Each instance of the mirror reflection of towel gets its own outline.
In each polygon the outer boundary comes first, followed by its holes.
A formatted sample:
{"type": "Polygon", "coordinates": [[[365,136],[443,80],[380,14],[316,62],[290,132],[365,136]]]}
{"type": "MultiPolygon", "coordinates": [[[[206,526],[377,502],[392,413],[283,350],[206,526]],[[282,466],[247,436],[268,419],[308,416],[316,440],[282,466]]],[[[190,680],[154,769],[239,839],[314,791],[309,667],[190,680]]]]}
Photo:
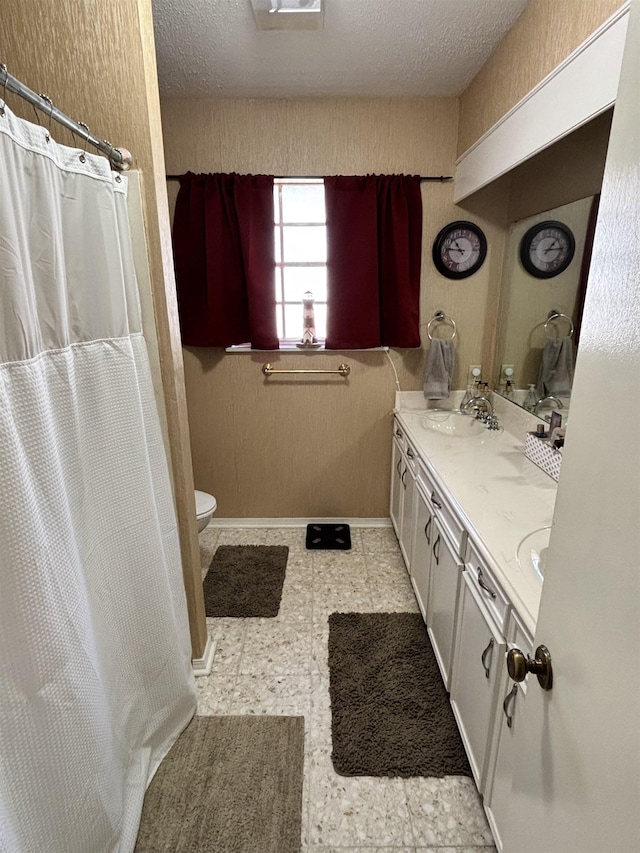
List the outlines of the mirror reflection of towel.
{"type": "Polygon", "coordinates": [[[431,340],[425,368],[424,381],[424,395],[426,399],[441,399],[449,397],[455,359],[455,346],[452,339],[439,339],[435,338],[431,340]]]}
{"type": "Polygon", "coordinates": [[[549,395],[566,396],[570,395],[573,380],[574,364],[573,343],[570,336],[559,338],[551,338],[547,340],[543,349],[539,376],[537,386],[538,397],[543,398],[549,395]]]}

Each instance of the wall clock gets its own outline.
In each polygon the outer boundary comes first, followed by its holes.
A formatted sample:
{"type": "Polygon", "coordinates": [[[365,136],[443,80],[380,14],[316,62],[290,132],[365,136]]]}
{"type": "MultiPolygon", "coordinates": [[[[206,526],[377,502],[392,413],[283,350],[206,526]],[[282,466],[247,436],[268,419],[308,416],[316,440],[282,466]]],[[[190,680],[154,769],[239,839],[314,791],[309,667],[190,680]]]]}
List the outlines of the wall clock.
{"type": "Polygon", "coordinates": [[[466,221],[455,221],[442,228],[434,241],[432,253],[435,266],[442,275],[452,279],[461,279],[470,276],[479,270],[485,260],[487,251],[487,240],[482,230],[472,222],[466,221]]]}
{"type": "Polygon", "coordinates": [[[570,265],[575,249],[575,242],[574,237],[569,227],[559,221],[547,220],[538,223],[530,228],[522,238],[520,246],[520,258],[525,271],[538,278],[550,278],[563,272],[570,265]]]}

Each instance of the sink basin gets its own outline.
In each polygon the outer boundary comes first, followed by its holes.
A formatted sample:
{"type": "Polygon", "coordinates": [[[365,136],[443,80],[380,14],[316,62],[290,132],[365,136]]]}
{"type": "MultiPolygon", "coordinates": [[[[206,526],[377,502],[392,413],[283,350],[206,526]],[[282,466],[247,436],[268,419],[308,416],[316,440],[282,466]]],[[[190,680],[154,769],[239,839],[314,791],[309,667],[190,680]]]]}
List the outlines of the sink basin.
{"type": "Polygon", "coordinates": [[[516,555],[518,564],[523,568],[528,569],[532,569],[542,578],[544,577],[546,562],[546,558],[549,542],[551,527],[545,527],[534,531],[525,537],[518,546],[516,555]]]}
{"type": "Polygon", "coordinates": [[[422,428],[453,438],[470,438],[484,434],[486,430],[483,424],[472,416],[463,414],[456,410],[433,410],[425,412],[422,416],[422,428]]]}

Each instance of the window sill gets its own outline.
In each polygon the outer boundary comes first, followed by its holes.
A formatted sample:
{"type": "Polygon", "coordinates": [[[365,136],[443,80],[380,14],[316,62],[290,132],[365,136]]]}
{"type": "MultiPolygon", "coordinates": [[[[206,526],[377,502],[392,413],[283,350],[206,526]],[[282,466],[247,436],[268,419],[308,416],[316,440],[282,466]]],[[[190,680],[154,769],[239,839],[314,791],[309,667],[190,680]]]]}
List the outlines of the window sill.
{"type": "Polygon", "coordinates": [[[252,348],[248,345],[237,345],[225,348],[225,352],[231,354],[238,354],[262,352],[291,353],[322,353],[326,352],[330,353],[339,352],[387,352],[390,348],[386,346],[367,348],[335,350],[333,349],[327,350],[324,345],[317,348],[299,348],[293,343],[283,343],[278,350],[264,350],[252,348]]]}

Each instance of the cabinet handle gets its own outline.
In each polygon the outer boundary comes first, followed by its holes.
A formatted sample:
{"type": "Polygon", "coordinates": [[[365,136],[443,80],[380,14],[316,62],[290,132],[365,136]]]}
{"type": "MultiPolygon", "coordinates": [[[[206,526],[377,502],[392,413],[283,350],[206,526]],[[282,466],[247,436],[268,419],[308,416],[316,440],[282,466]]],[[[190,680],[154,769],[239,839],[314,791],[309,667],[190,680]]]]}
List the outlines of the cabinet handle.
{"type": "Polygon", "coordinates": [[[402,484],[404,489],[406,489],[405,477],[408,469],[406,467],[402,474],[401,479],[402,484]]]}
{"type": "Polygon", "coordinates": [[[400,429],[399,428],[395,430],[395,435],[399,437],[402,437],[402,433],[400,429]]]}
{"type": "Polygon", "coordinates": [[[484,669],[486,678],[489,679],[490,677],[491,666],[492,654],[490,659],[489,666],[487,666],[486,661],[487,656],[491,653],[495,643],[494,638],[491,638],[488,645],[484,650],[481,656],[481,662],[484,669]]]}
{"type": "Polygon", "coordinates": [[[428,544],[431,544],[430,533],[431,526],[433,519],[432,515],[428,521],[425,525],[424,531],[426,539],[428,544]]]}
{"type": "Polygon", "coordinates": [[[414,459],[414,455],[411,449],[412,448],[407,448],[407,451],[406,451],[408,459],[414,459]]]}
{"type": "Polygon", "coordinates": [[[439,565],[439,554],[440,536],[439,533],[434,543],[432,551],[437,565],[439,565]]]}
{"type": "Polygon", "coordinates": [[[401,475],[400,469],[401,465],[402,461],[403,460],[399,459],[396,467],[397,473],[400,478],[401,475]]]}
{"type": "Polygon", "coordinates": [[[442,509],[442,505],[440,501],[437,500],[435,495],[435,491],[433,491],[431,495],[431,501],[438,509],[442,509]]]}
{"type": "Polygon", "coordinates": [[[479,585],[483,590],[489,594],[492,599],[495,599],[497,596],[496,591],[489,587],[483,579],[483,573],[480,567],[478,567],[478,581],[479,585]]]}
{"type": "Polygon", "coordinates": [[[510,704],[514,700],[516,696],[518,691],[518,687],[517,683],[514,683],[512,688],[505,698],[503,702],[503,711],[506,717],[507,721],[507,725],[510,729],[512,727],[513,715],[509,713],[508,709],[510,704]]]}

